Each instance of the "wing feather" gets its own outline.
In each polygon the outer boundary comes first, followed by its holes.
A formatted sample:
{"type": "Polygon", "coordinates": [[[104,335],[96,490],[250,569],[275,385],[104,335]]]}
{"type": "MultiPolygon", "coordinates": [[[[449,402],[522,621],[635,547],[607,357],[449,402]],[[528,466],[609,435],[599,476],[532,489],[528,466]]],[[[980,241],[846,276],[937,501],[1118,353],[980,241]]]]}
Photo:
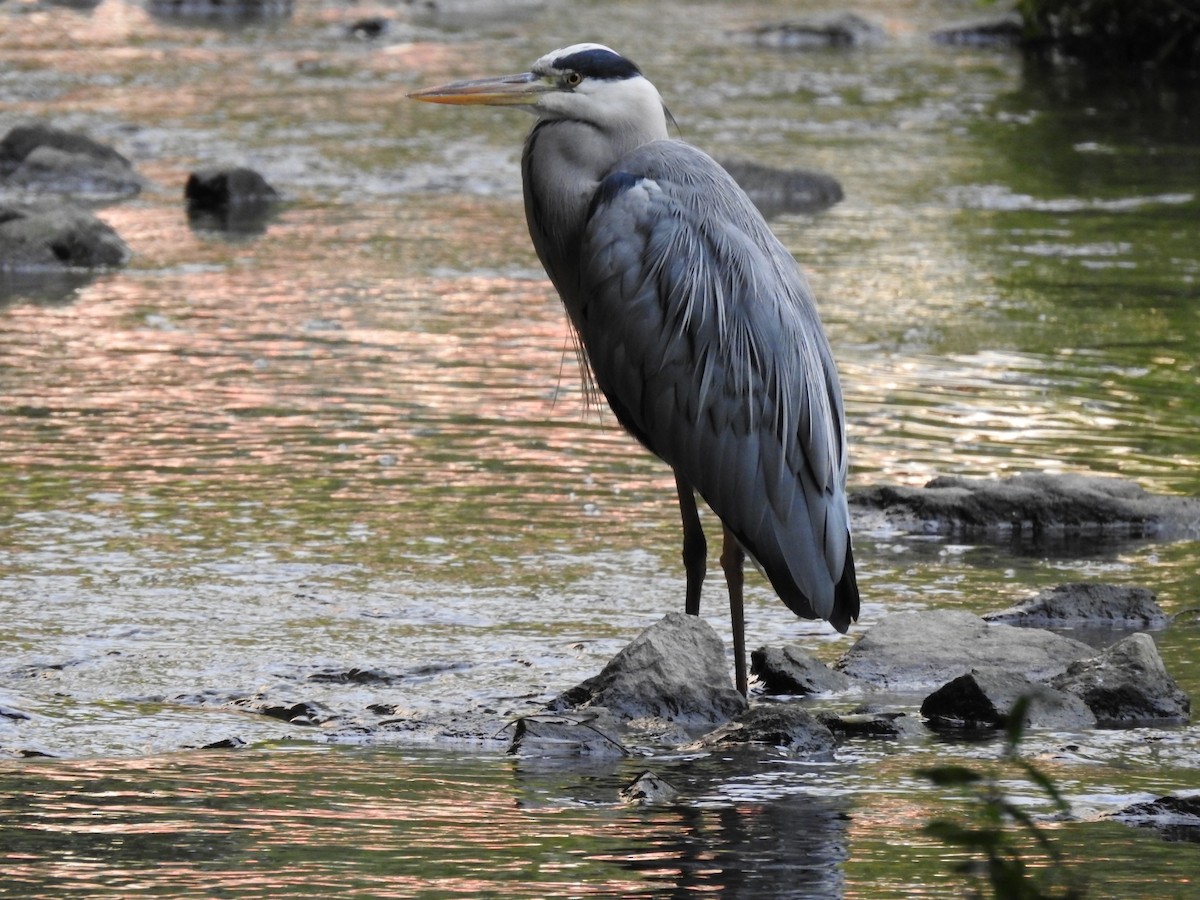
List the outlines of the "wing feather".
{"type": "Polygon", "coordinates": [[[680,142],[658,141],[627,155],[602,183],[581,239],[581,271],[574,319],[598,384],[623,425],[694,487],[759,564],[783,600],[801,616],[827,618],[843,629],[858,612],[844,488],[847,470],[843,405],[832,355],[808,287],[797,265],[732,178],[705,154],[680,142]]]}

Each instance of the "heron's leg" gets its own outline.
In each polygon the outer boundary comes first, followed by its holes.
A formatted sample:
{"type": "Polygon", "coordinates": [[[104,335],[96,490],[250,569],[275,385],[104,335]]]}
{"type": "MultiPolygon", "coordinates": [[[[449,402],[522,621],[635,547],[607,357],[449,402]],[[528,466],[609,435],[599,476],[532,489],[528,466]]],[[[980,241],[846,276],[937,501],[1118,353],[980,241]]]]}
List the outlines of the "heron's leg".
{"type": "Polygon", "coordinates": [[[682,553],[686,576],[686,588],[685,613],[692,615],[699,615],[700,600],[702,584],[706,574],[707,554],[707,544],[700,521],[693,488],[677,474],[676,482],[683,527],[683,548],[682,553]]]}
{"type": "Polygon", "coordinates": [[[731,621],[735,666],[735,678],[737,689],[744,697],[748,696],[748,683],[746,663],[743,602],[744,571],[745,551],[728,527],[723,526],[723,543],[720,561],[727,582],[730,601],[731,621]]]}

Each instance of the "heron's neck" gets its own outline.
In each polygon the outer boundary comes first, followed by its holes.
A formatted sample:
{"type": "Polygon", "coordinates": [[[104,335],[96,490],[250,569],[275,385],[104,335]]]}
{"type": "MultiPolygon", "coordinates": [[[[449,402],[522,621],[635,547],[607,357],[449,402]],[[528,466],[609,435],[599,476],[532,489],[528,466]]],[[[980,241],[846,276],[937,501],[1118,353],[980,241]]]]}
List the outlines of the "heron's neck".
{"type": "Polygon", "coordinates": [[[577,259],[577,249],[589,206],[601,180],[618,166],[621,159],[637,147],[666,135],[664,127],[660,136],[655,129],[602,130],[585,122],[567,119],[552,119],[539,122],[528,137],[524,150],[522,170],[527,219],[533,241],[543,264],[571,313],[572,278],[575,271],[566,271],[562,261],[577,259]]]}

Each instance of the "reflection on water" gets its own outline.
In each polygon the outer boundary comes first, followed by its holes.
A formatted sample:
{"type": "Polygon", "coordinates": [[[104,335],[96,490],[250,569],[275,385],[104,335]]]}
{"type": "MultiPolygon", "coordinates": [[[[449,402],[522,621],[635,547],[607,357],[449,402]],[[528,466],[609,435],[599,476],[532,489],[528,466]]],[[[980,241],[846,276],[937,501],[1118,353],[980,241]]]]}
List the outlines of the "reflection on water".
{"type": "MultiPolygon", "coordinates": [[[[516,164],[526,118],[494,112],[463,114],[404,101],[413,86],[515,68],[581,36],[601,37],[644,63],[690,139],[721,157],[824,170],[841,180],[847,200],[818,217],[782,216],[772,224],[810,271],[843,373],[856,484],[1039,469],[1126,475],[1152,491],[1200,494],[1200,393],[1196,366],[1200,144],[1192,94],[1148,95],[1025,67],[1010,54],[930,46],[922,36],[959,5],[913,0],[859,4],[889,29],[889,43],[863,52],[795,54],[730,45],[728,30],[796,15],[796,3],[657,6],[652,29],[638,5],[546,4],[539,17],[448,34],[403,16],[381,41],[348,40],[349,7],[294,3],[291,15],[226,26],[156,15],[131,0],[104,0],[93,7],[0,3],[0,129],[40,116],[114,144],[151,183],[137,199],[96,210],[136,251],[126,270],[39,282],[0,280],[0,747],[26,757],[0,766],[0,893],[358,894],[507,893],[542,896],[715,892],[738,896],[961,896],[946,850],[920,833],[921,823],[958,806],[911,776],[927,760],[989,761],[997,747],[934,742],[843,747],[836,763],[813,769],[785,759],[653,759],[682,797],[663,809],[625,809],[614,798],[645,760],[563,769],[501,758],[481,735],[595,672],[634,634],[682,601],[672,480],[582,396],[566,323],[525,235],[516,164]],[[181,191],[190,170],[230,162],[256,167],[289,198],[260,233],[232,235],[189,224],[181,191]],[[316,711],[319,725],[250,712],[261,698],[316,711]],[[254,748],[229,755],[194,751],[213,743],[254,748]],[[476,752],[396,750],[440,742],[476,752]],[[356,668],[376,681],[338,680],[356,668]]],[[[994,610],[1048,585],[1085,578],[1147,585],[1171,614],[1200,605],[1200,556],[1194,543],[984,547],[878,533],[858,537],[865,627],[890,610],[937,606],[994,610]]],[[[1069,852],[1094,862],[1097,896],[1183,895],[1190,850],[1092,820],[1124,802],[1200,785],[1196,732],[1185,728],[1033,737],[1029,752],[1052,768],[1081,821],[1053,826],[1069,852]]],[[[790,617],[760,581],[746,598],[752,643],[802,642],[830,660],[852,640],[790,617]]],[[[1192,694],[1200,688],[1196,630],[1179,625],[1155,636],[1170,670],[1192,694]]],[[[707,601],[714,627],[727,628],[719,601],[707,601]]]]}

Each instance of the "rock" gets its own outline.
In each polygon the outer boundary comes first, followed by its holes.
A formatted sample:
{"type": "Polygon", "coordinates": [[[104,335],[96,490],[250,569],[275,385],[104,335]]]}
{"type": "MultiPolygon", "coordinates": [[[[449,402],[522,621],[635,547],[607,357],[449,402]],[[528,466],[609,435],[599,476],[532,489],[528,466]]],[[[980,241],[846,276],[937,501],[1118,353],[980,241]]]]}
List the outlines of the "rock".
{"type": "Polygon", "coordinates": [[[1020,673],[989,667],[974,669],[944,685],[925,698],[920,710],[933,727],[968,728],[1007,728],[1014,706],[1021,697],[1030,699],[1024,718],[1025,725],[1029,727],[1075,730],[1094,727],[1097,719],[1079,697],[1030,680],[1020,673]]]}
{"type": "Polygon", "coordinates": [[[1049,680],[1052,687],[1079,696],[1093,712],[1099,725],[1129,727],[1147,724],[1188,722],[1190,717],[1190,699],[1167,672],[1153,640],[1149,635],[1138,633],[1125,638],[1096,656],[1075,661],[1061,674],[1049,680]]]}
{"type": "Polygon", "coordinates": [[[827,209],[845,198],[839,182],[828,174],[813,171],[776,169],[749,161],[723,160],[721,164],[744,190],[763,215],[769,218],[784,213],[815,213],[827,209]]]}
{"type": "Polygon", "coordinates": [[[817,714],[817,719],[828,728],[837,739],[862,738],[900,739],[926,734],[925,726],[914,718],[902,712],[891,712],[865,709],[861,709],[848,713],[821,712],[817,714]]]}
{"type": "Polygon", "coordinates": [[[794,754],[808,758],[816,757],[830,758],[836,745],[832,732],[813,715],[797,703],[762,703],[750,707],[735,719],[704,736],[693,746],[707,749],[748,744],[758,744],[785,749],[794,754]]]}
{"type": "Polygon", "coordinates": [[[957,25],[934,31],[931,36],[935,43],[954,46],[1010,48],[1022,45],[1025,39],[1025,30],[1019,15],[1013,14],[999,18],[957,25]]]}
{"type": "Polygon", "coordinates": [[[653,805],[670,803],[677,799],[679,791],[666,781],[651,771],[647,770],[641,773],[627,785],[619,791],[619,796],[623,803],[634,805],[653,805]]]}
{"type": "Polygon", "coordinates": [[[1156,595],[1147,588],[1099,583],[1070,583],[1052,587],[1021,603],[997,612],[985,614],[984,620],[1017,626],[1042,628],[1107,627],[1138,629],[1162,629],[1171,621],[1156,602],[1156,595]]]}
{"type": "Polygon", "coordinates": [[[280,198],[278,193],[257,171],[242,167],[203,169],[190,174],[185,185],[184,194],[190,222],[195,228],[210,228],[246,234],[258,233],[264,230],[280,198]]]}
{"type": "Polygon", "coordinates": [[[0,704],[0,718],[16,721],[31,720],[30,715],[16,708],[0,704]]]}
{"type": "Polygon", "coordinates": [[[265,19],[290,17],[293,7],[293,0],[149,0],[148,7],[152,15],[173,18],[196,19],[216,19],[236,21],[255,21],[265,19]]]}
{"type": "Polygon", "coordinates": [[[382,36],[390,30],[391,24],[389,20],[382,16],[372,16],[359,19],[346,28],[348,36],[360,40],[371,40],[382,36]]]}
{"type": "Polygon", "coordinates": [[[127,196],[139,193],[144,183],[133,169],[130,161],[116,151],[82,134],[59,129],[46,123],[33,123],[12,128],[0,142],[0,175],[3,187],[42,192],[53,192],[94,196],[127,196]]]}
{"type": "Polygon", "coordinates": [[[117,267],[126,264],[131,254],[129,248],[112,228],[87,211],[67,205],[28,207],[0,205],[0,272],[54,271],[69,268],[117,267]]]}
{"type": "Polygon", "coordinates": [[[835,671],[797,646],[792,645],[781,647],[763,647],[751,653],[751,674],[757,677],[766,694],[804,695],[818,693],[832,693],[847,690],[852,684],[852,680],[843,674],[835,671]]]}
{"type": "Polygon", "coordinates": [[[551,756],[627,756],[629,752],[620,741],[601,726],[599,715],[589,715],[577,717],[542,715],[532,715],[519,717],[513,724],[514,734],[508,753],[520,755],[551,756]]]}
{"type": "Polygon", "coordinates": [[[1023,673],[1032,680],[1044,680],[1063,672],[1072,661],[1090,656],[1095,652],[1086,644],[1045,631],[988,623],[971,613],[955,610],[897,612],[887,616],[863,635],[835,664],[835,669],[849,676],[893,689],[935,688],[983,664],[1023,673]]]}
{"type": "Polygon", "coordinates": [[[345,670],[337,669],[324,669],[308,676],[308,681],[341,684],[367,684],[384,685],[393,683],[399,680],[401,676],[394,675],[380,670],[351,667],[345,670]]]}
{"type": "Polygon", "coordinates": [[[1183,795],[1169,795],[1147,802],[1132,804],[1108,816],[1108,818],[1134,826],[1155,829],[1164,840],[1200,843],[1200,794],[1189,794],[1183,795]]]}
{"type": "Polygon", "coordinates": [[[546,0],[402,0],[408,8],[410,19],[414,24],[444,28],[466,28],[498,22],[510,23],[536,17],[546,8],[546,0]]]}
{"type": "Polygon", "coordinates": [[[703,726],[726,721],[746,708],[746,701],[732,685],[723,644],[711,627],[701,618],[676,611],[644,631],[612,659],[599,674],[562,694],[549,705],[551,712],[597,706],[606,708],[621,719],[664,718],[688,726],[703,726]]]}
{"type": "Polygon", "coordinates": [[[1105,477],[1027,473],[1002,480],[944,477],[934,479],[921,488],[878,486],[853,492],[849,498],[853,511],[862,517],[855,527],[891,527],[915,533],[976,536],[1026,534],[1035,538],[1080,536],[1163,537],[1200,535],[1200,498],[1149,494],[1131,481],[1105,477]]]}
{"type": "Polygon", "coordinates": [[[887,36],[882,28],[853,13],[844,13],[829,17],[767,24],[737,33],[749,38],[756,46],[792,50],[803,50],[836,47],[856,47],[880,45],[886,42],[887,36]]]}

